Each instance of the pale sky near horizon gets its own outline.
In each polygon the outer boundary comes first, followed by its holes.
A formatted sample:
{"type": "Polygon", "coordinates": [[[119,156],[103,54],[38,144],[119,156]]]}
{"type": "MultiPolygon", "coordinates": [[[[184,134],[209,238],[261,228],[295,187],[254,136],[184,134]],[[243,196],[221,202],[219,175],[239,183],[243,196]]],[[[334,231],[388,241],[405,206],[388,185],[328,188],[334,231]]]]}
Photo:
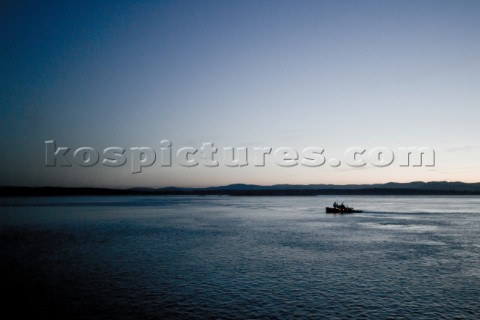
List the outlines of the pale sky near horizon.
{"type": "Polygon", "coordinates": [[[112,1],[44,2],[12,1],[0,4],[1,65],[0,86],[0,185],[133,187],[206,186],[235,183],[274,184],[352,184],[418,181],[480,181],[480,1],[112,1]],[[435,150],[435,167],[399,167],[397,159],[390,166],[381,168],[370,165],[360,168],[342,165],[334,169],[327,163],[319,167],[280,167],[269,159],[265,167],[246,166],[233,168],[222,165],[211,168],[200,165],[190,168],[180,166],[162,167],[159,162],[160,140],[171,140],[174,150],[188,146],[199,148],[203,142],[212,142],[218,147],[290,147],[300,151],[306,147],[323,147],[325,158],[340,158],[349,147],[384,147],[395,151],[402,147],[429,147],[435,150]],[[126,148],[127,164],[121,167],[107,167],[100,164],[90,167],[46,167],[45,140],[75,149],[88,146],[100,151],[113,146],[126,148]],[[136,174],[130,173],[130,147],[152,147],[157,153],[157,162],[136,174]]]}

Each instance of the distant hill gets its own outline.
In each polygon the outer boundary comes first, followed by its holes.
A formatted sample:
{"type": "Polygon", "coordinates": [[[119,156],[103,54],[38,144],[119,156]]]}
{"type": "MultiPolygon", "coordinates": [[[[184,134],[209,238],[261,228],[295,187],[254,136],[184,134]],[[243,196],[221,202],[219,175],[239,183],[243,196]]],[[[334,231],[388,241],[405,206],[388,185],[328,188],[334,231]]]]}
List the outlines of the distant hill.
{"type": "Polygon", "coordinates": [[[252,195],[265,196],[301,195],[344,194],[371,195],[480,195],[480,183],[473,183],[438,181],[428,182],[414,181],[416,182],[402,183],[391,182],[382,184],[344,185],[322,184],[296,185],[282,184],[269,186],[265,186],[249,184],[234,184],[222,186],[199,188],[183,188],[179,187],[151,188],[111,189],[105,188],[74,188],[52,187],[0,187],[0,196],[50,196],[83,195],[221,195],[244,196],[252,195]]]}

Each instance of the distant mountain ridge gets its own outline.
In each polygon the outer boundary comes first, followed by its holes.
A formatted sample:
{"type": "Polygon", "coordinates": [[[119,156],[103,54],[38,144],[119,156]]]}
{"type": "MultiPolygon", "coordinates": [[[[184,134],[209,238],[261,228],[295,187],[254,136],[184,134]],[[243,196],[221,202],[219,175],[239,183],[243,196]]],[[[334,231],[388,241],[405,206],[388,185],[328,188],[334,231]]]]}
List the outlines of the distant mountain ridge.
{"type": "Polygon", "coordinates": [[[480,183],[473,183],[438,181],[427,182],[417,181],[405,183],[392,182],[381,184],[360,184],[344,185],[322,184],[298,185],[282,184],[267,186],[248,184],[236,184],[199,188],[166,187],[160,188],[148,188],[138,187],[126,189],[98,188],[77,188],[55,187],[0,187],[0,196],[45,196],[68,195],[236,195],[240,196],[245,195],[310,195],[333,194],[384,195],[480,195],[480,183]]]}
{"type": "Polygon", "coordinates": [[[288,190],[292,189],[299,190],[322,189],[332,189],[341,190],[346,189],[351,190],[379,188],[386,189],[403,189],[438,190],[474,191],[480,191],[480,183],[449,182],[445,181],[437,181],[429,182],[415,181],[406,183],[390,182],[382,184],[355,184],[345,185],[323,184],[296,185],[284,184],[280,184],[268,186],[255,185],[251,184],[233,184],[224,186],[201,188],[198,189],[213,190],[258,190],[277,189],[288,190]]]}

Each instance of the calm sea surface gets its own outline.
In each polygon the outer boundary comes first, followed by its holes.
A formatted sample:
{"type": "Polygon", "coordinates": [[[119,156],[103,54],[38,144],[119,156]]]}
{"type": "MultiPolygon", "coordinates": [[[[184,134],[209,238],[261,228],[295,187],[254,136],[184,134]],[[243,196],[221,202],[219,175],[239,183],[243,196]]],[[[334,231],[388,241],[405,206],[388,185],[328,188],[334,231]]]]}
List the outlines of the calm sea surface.
{"type": "Polygon", "coordinates": [[[2,312],[14,311],[19,317],[33,311],[40,318],[50,318],[57,314],[69,319],[249,319],[253,318],[372,319],[480,319],[480,197],[394,197],[390,196],[244,197],[213,196],[199,197],[176,196],[168,197],[103,197],[0,198],[0,282],[2,289],[2,312]],[[352,205],[366,212],[350,215],[326,215],[324,207],[336,200],[352,205]]]}

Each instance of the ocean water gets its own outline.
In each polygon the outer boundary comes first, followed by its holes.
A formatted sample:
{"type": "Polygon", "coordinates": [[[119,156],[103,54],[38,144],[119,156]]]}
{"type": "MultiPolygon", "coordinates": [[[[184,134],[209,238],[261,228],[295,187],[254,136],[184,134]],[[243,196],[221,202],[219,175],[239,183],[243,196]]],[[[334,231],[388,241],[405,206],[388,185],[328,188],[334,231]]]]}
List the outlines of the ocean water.
{"type": "Polygon", "coordinates": [[[20,198],[0,198],[0,281],[2,292],[2,312],[13,312],[20,317],[32,311],[37,319],[61,316],[67,319],[313,319],[480,319],[480,197],[366,196],[264,197],[192,196],[102,196],[98,197],[20,198]],[[341,200],[366,212],[349,215],[326,215],[324,207],[341,200]]]}

